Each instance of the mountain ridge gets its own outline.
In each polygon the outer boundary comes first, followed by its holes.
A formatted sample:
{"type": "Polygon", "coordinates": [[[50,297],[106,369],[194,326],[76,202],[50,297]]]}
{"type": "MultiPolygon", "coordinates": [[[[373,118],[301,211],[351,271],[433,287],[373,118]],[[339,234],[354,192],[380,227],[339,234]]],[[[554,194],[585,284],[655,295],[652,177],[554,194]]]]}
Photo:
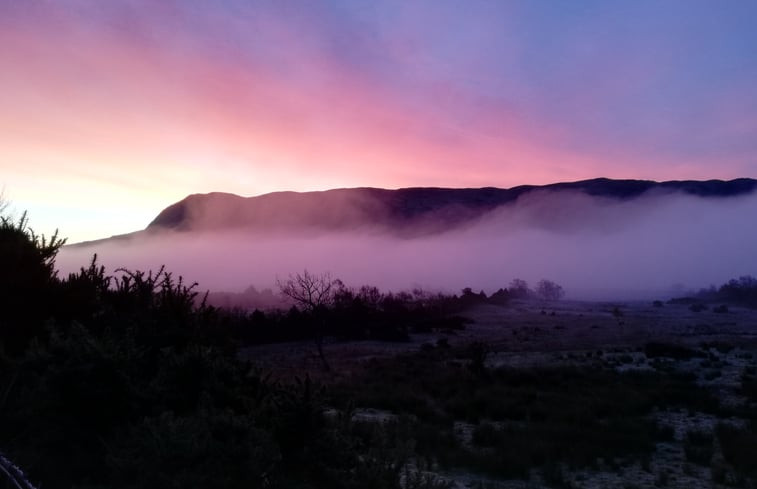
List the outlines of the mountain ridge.
{"type": "Polygon", "coordinates": [[[276,230],[296,228],[334,230],[356,229],[371,226],[385,227],[397,231],[410,231],[422,220],[429,218],[438,223],[438,227],[454,227],[464,221],[476,218],[494,209],[514,202],[523,195],[537,191],[557,192],[572,191],[595,197],[602,197],[619,200],[633,199],[653,190],[682,193],[706,198],[729,197],[750,193],[757,189],[757,180],[746,178],[730,180],[678,180],[659,182],[647,180],[597,178],[572,182],[563,182],[545,185],[522,185],[510,188],[485,187],[477,188],[412,187],[396,189],[369,187],[344,188],[309,192],[282,191],[247,197],[219,192],[191,195],[165,208],[147,227],[147,231],[166,229],[182,231],[239,228],[263,230],[276,230]]]}
{"type": "Polygon", "coordinates": [[[659,182],[650,180],[596,178],[585,180],[539,185],[521,185],[508,188],[489,187],[473,188],[411,187],[392,189],[373,187],[356,187],[304,192],[280,191],[247,197],[225,192],[192,194],[160,211],[144,230],[68,245],[73,247],[88,246],[110,240],[125,241],[140,236],[169,231],[188,232],[244,229],[265,232],[290,231],[315,232],[326,231],[353,231],[376,229],[406,236],[436,233],[455,228],[482,218],[495,209],[512,204],[525,195],[535,192],[570,192],[620,201],[635,199],[651,191],[666,193],[679,193],[705,198],[727,198],[757,192],[757,179],[743,178],[728,180],[675,180],[659,182]]]}

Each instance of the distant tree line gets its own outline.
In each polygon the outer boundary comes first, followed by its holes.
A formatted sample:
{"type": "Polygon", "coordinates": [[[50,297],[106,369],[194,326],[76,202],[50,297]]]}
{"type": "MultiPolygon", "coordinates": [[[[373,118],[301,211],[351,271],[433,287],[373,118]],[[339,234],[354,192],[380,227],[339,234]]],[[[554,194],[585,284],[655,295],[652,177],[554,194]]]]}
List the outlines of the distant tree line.
{"type": "Polygon", "coordinates": [[[754,308],[757,308],[757,278],[749,275],[745,275],[738,278],[732,279],[718,287],[712,286],[709,288],[700,290],[695,296],[698,300],[713,302],[722,302],[754,308]]]}
{"type": "MultiPolygon", "coordinates": [[[[467,308],[481,304],[505,305],[516,299],[559,300],[564,294],[562,287],[549,280],[541,280],[533,291],[523,279],[514,279],[509,287],[500,289],[489,295],[466,288],[458,295],[428,292],[418,289],[408,292],[383,292],[374,286],[347,287],[339,280],[326,275],[316,276],[307,271],[292,276],[278,284],[282,295],[292,299],[292,307],[267,310],[221,309],[208,304],[208,295],[198,296],[197,283],[188,283],[163,268],[149,272],[120,269],[109,275],[98,262],[96,254],[89,265],[65,277],[58,277],[55,268],[55,257],[65,241],[55,233],[50,239],[36,233],[30,228],[25,214],[16,220],[4,214],[0,222],[0,300],[3,313],[0,317],[0,343],[5,352],[12,354],[22,351],[34,340],[43,342],[48,334],[45,327],[52,323],[65,330],[75,323],[98,333],[105,329],[121,334],[128,331],[137,341],[158,346],[183,345],[196,341],[232,348],[254,344],[308,339],[314,336],[353,340],[368,339],[392,341],[405,341],[409,334],[463,328],[465,320],[460,314],[467,308]]],[[[273,293],[263,294],[270,303],[273,293]]]]}
{"type": "Polygon", "coordinates": [[[507,289],[500,289],[490,297],[490,302],[506,304],[510,299],[534,299],[548,301],[557,301],[562,299],[565,294],[563,287],[551,280],[543,279],[538,282],[535,290],[530,288],[528,282],[522,279],[517,278],[512,280],[507,289]]]}
{"type": "Polygon", "coordinates": [[[4,312],[0,320],[2,346],[7,353],[21,352],[32,340],[45,341],[47,324],[54,323],[65,330],[75,323],[97,332],[107,329],[120,334],[128,332],[139,341],[157,346],[184,345],[197,341],[232,348],[254,344],[311,339],[316,330],[318,336],[349,340],[371,339],[389,341],[405,341],[409,334],[464,328],[465,319],[460,314],[467,308],[481,304],[505,305],[515,299],[557,300],[563,296],[562,287],[550,281],[541,280],[534,292],[525,281],[519,279],[489,295],[466,288],[458,295],[429,292],[419,289],[408,292],[383,292],[374,286],[347,287],[339,280],[324,276],[315,276],[305,271],[279,284],[281,292],[294,301],[290,309],[258,310],[225,309],[207,305],[207,295],[199,296],[196,283],[188,283],[164,269],[148,272],[119,269],[109,275],[98,262],[96,254],[89,265],[63,278],[57,276],[54,266],[55,258],[64,241],[55,235],[49,239],[37,235],[29,228],[26,216],[15,221],[5,216],[0,223],[0,298],[4,312]],[[326,293],[318,299],[302,297],[297,294],[316,292],[306,290],[308,285],[328,286],[326,293]]]}

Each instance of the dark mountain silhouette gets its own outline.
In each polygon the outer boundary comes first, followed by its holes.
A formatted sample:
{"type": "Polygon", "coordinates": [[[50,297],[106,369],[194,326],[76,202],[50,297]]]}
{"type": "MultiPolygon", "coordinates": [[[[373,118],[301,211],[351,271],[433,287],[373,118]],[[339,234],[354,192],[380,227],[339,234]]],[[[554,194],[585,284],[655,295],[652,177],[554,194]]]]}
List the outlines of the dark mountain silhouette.
{"type": "Polygon", "coordinates": [[[672,193],[676,192],[709,198],[722,198],[750,193],[757,188],[757,180],[744,178],[728,181],[715,180],[701,181],[676,181],[658,182],[642,180],[616,180],[599,178],[596,179],[539,186],[527,185],[504,189],[490,187],[474,189],[426,188],[406,188],[394,190],[375,188],[354,188],[312,192],[278,192],[247,198],[225,193],[194,194],[166,208],[147,227],[148,231],[164,229],[187,231],[232,229],[236,228],[264,231],[287,230],[321,230],[325,231],[354,230],[374,228],[391,230],[399,234],[420,234],[450,229],[479,218],[494,209],[512,203],[525,194],[536,191],[564,192],[571,191],[593,196],[622,200],[633,199],[651,191],[672,193]]]}
{"type": "MultiPolygon", "coordinates": [[[[599,178],[589,180],[542,185],[524,185],[506,189],[492,187],[478,188],[406,188],[393,190],[367,187],[307,192],[277,192],[251,197],[243,197],[228,193],[193,194],[161,211],[145,230],[69,245],[73,247],[86,247],[105,241],[125,241],[168,230],[182,232],[241,230],[267,233],[274,232],[314,233],[336,231],[364,231],[387,232],[399,236],[420,236],[452,230],[476,222],[493,210],[511,205],[528,194],[535,192],[550,193],[559,197],[560,193],[571,193],[622,201],[628,201],[649,193],[684,194],[705,198],[725,198],[748,194],[757,190],[757,180],[749,178],[731,180],[679,181],[618,180],[599,178]]],[[[563,217],[550,215],[555,208],[549,207],[539,214],[538,218],[547,221],[563,217]]]]}

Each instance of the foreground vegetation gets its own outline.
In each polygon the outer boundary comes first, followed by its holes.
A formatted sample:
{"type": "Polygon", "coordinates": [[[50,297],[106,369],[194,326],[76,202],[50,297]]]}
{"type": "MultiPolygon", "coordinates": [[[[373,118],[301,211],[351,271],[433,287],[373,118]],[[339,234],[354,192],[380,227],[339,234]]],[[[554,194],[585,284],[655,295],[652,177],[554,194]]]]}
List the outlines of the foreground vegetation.
{"type": "Polygon", "coordinates": [[[333,387],[334,403],[344,409],[351,404],[376,407],[401,415],[394,428],[407,430],[403,436],[414,440],[417,452],[431,464],[438,463],[447,468],[463,468],[502,478],[528,477],[530,469],[539,468],[552,473],[564,466],[568,468],[596,467],[600,459],[622,464],[650,457],[657,442],[671,439],[672,431],[649,420],[653,409],[685,408],[712,412],[719,405],[711,395],[695,385],[690,377],[673,373],[644,372],[620,373],[614,371],[571,367],[523,369],[506,368],[477,370],[472,363],[462,363],[443,352],[436,351],[372,363],[360,376],[333,387]],[[469,441],[455,433],[461,424],[471,432],[469,441]]]}
{"type": "MultiPolygon", "coordinates": [[[[347,487],[397,487],[400,459],[369,457],[359,448],[348,424],[327,424],[322,397],[308,379],[285,383],[275,382],[249,364],[237,360],[236,352],[247,318],[217,310],[197,301],[195,288],[161,269],[156,274],[123,270],[111,277],[93,260],[89,267],[60,280],[54,272],[54,258],[63,241],[45,239],[30,231],[24,217],[16,221],[4,217],[0,225],[0,347],[0,451],[26,472],[29,480],[42,487],[347,487]]],[[[294,309],[287,317],[300,315],[297,325],[308,326],[315,319],[294,309]]]]}
{"type": "MultiPolygon", "coordinates": [[[[691,375],[665,366],[663,359],[696,358],[701,354],[669,345],[647,344],[646,354],[661,366],[651,371],[619,372],[610,365],[517,369],[491,366],[487,345],[478,343],[461,348],[428,345],[416,353],[365,362],[350,372],[334,372],[323,385],[308,378],[276,379],[236,355],[241,345],[327,335],[343,338],[403,340],[412,332],[463,328],[459,311],[479,301],[502,300],[518,290],[515,286],[489,297],[466,290],[459,298],[421,294],[382,294],[370,287],[354,291],[336,285],[328,302],[277,313],[225,311],[208,306],[191,285],[161,269],[157,273],[122,270],[109,276],[97,261],[62,279],[54,273],[54,259],[63,241],[35,236],[24,220],[2,219],[0,231],[0,452],[25,471],[29,480],[38,487],[87,488],[221,487],[226,488],[439,488],[449,486],[438,474],[457,469],[499,478],[531,478],[535,472],[548,485],[567,486],[566,470],[647,463],[660,442],[672,440],[673,429],[654,420],[654,411],[677,410],[749,418],[757,398],[754,373],[744,372],[741,389],[748,402],[739,411],[724,406],[691,375]],[[380,410],[378,416],[365,416],[367,408],[380,410]]],[[[754,484],[753,458],[757,451],[756,414],[743,426],[721,423],[712,434],[690,434],[686,454],[702,465],[713,464],[714,439],[718,441],[726,465],[713,465],[713,476],[734,484],[754,484]]]]}

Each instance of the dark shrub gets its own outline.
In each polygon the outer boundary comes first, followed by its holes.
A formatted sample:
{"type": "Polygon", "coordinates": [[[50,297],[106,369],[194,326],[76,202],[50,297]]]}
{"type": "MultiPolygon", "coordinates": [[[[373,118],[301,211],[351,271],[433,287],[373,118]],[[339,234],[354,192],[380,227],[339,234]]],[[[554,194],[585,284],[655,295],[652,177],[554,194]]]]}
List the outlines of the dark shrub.
{"type": "Polygon", "coordinates": [[[754,464],[757,459],[757,425],[751,423],[744,427],[737,427],[730,424],[721,423],[716,426],[716,433],[722,449],[723,456],[727,462],[731,464],[737,472],[745,476],[753,477],[757,476],[757,465],[754,464]]]}
{"type": "Polygon", "coordinates": [[[17,221],[7,216],[0,216],[0,311],[0,345],[9,353],[20,353],[32,338],[41,334],[44,321],[51,316],[54,295],[57,279],[54,264],[58,252],[65,240],[59,239],[56,232],[49,240],[43,235],[37,235],[29,226],[25,212],[17,221]]]}
{"type": "Polygon", "coordinates": [[[688,360],[695,357],[704,357],[703,353],[691,349],[684,346],[666,343],[650,342],[645,345],[644,350],[645,355],[649,358],[657,358],[664,357],[679,360],[688,360]]]}
{"type": "Polygon", "coordinates": [[[684,450],[687,460],[696,464],[703,466],[709,466],[713,456],[714,451],[713,442],[713,436],[712,432],[691,430],[686,433],[684,441],[684,450]]]}

